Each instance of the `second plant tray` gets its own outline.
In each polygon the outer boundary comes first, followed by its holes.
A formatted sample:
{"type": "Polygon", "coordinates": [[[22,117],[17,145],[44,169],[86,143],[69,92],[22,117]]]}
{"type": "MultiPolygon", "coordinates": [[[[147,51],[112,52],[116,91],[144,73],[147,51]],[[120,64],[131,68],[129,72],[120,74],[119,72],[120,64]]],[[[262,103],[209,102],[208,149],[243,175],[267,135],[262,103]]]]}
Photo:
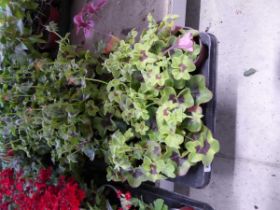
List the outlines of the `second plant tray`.
{"type": "MultiPolygon", "coordinates": [[[[195,73],[203,74],[206,80],[206,84],[213,94],[213,99],[209,102],[203,106],[204,113],[204,122],[207,127],[212,131],[215,137],[215,100],[216,70],[217,43],[215,36],[211,34],[202,32],[204,33],[200,33],[200,39],[202,43],[206,48],[206,53],[207,58],[197,70],[195,73]]],[[[211,166],[206,168],[200,163],[195,166],[193,166],[185,176],[179,176],[173,179],[168,179],[171,181],[187,187],[198,188],[202,188],[206,186],[210,182],[211,174],[211,166]]]]}

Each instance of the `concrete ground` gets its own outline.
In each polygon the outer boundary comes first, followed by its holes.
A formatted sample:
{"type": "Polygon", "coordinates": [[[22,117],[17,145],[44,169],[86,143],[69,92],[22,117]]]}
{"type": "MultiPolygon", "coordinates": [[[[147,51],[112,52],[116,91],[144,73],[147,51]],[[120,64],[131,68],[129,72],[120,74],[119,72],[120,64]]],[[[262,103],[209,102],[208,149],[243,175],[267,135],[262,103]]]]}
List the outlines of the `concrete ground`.
{"type": "MultiPolygon", "coordinates": [[[[191,25],[198,28],[202,31],[206,30],[215,35],[219,41],[218,48],[217,88],[217,116],[216,137],[221,141],[221,151],[212,166],[213,170],[211,182],[205,189],[179,189],[190,197],[208,203],[217,210],[276,210],[280,208],[280,91],[280,0],[274,0],[229,0],[188,0],[188,3],[193,3],[197,7],[188,7],[187,15],[192,17],[186,21],[191,25]],[[244,72],[252,67],[258,71],[251,76],[245,77],[244,72]]],[[[148,12],[153,12],[158,20],[171,10],[171,0],[111,0],[109,5],[104,9],[97,27],[102,31],[121,34],[123,29],[134,27],[143,27],[142,20],[148,12]]],[[[185,5],[185,0],[174,0],[175,5],[174,9],[183,13],[182,9],[185,5]],[[178,7],[178,2],[183,5],[178,7]]],[[[75,12],[79,9],[81,0],[76,0],[75,12]]],[[[73,35],[73,41],[79,42],[79,37],[73,35]]],[[[86,43],[91,48],[91,40],[86,43]]],[[[164,185],[170,188],[170,184],[166,183],[164,185]]]]}
{"type": "Polygon", "coordinates": [[[190,190],[189,196],[193,198],[207,202],[218,210],[248,210],[252,209],[269,210],[275,210],[280,209],[280,104],[280,23],[280,0],[266,0],[233,0],[229,1],[219,0],[202,0],[200,11],[200,30],[208,30],[216,36],[219,42],[218,47],[217,92],[217,124],[216,137],[221,141],[221,151],[213,165],[212,181],[209,186],[202,190],[190,190]],[[242,73],[253,67],[258,72],[246,78],[242,73]]]}

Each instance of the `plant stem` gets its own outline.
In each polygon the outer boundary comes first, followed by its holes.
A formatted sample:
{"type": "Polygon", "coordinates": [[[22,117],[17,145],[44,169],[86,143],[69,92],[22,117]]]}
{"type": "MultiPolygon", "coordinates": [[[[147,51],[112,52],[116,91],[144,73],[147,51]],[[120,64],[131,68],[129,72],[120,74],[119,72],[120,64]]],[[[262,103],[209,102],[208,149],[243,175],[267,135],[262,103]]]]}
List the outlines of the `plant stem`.
{"type": "Polygon", "coordinates": [[[117,189],[113,186],[108,184],[106,184],[104,185],[99,188],[98,189],[96,193],[97,194],[101,192],[107,187],[111,189],[116,193],[117,193],[117,189]]]}
{"type": "Polygon", "coordinates": [[[64,38],[58,33],[54,31],[53,31],[49,33],[52,33],[58,36],[60,40],[64,38]]]}
{"type": "Polygon", "coordinates": [[[177,96],[178,97],[185,91],[189,88],[183,88],[185,89],[181,90],[177,96]]]}
{"type": "Polygon", "coordinates": [[[147,108],[153,105],[159,105],[155,102],[149,104],[145,107],[147,108]]]}
{"type": "Polygon", "coordinates": [[[15,95],[12,97],[32,97],[34,95],[15,95]]]}
{"type": "Polygon", "coordinates": [[[193,119],[191,116],[187,115],[186,114],[186,118],[191,119],[193,119]]]}
{"type": "Polygon", "coordinates": [[[169,57],[170,55],[169,51],[170,53],[170,50],[175,49],[175,47],[177,46],[173,45],[171,46],[164,51],[163,54],[164,55],[167,53],[169,53],[169,57]]]}
{"type": "Polygon", "coordinates": [[[188,139],[193,141],[195,140],[187,136],[184,136],[188,139]]]}
{"type": "Polygon", "coordinates": [[[88,81],[93,81],[101,83],[108,85],[108,83],[104,81],[98,79],[86,78],[84,79],[88,81]]]}

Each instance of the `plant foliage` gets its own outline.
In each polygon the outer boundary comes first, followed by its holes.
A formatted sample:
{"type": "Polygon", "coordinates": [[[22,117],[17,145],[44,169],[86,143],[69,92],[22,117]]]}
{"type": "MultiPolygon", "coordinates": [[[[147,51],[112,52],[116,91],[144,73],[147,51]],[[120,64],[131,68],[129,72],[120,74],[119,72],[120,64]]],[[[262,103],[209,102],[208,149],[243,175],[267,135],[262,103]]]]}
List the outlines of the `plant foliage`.
{"type": "MultiPolygon", "coordinates": [[[[39,52],[37,44],[44,42],[41,35],[34,32],[32,27],[34,14],[40,5],[37,1],[21,0],[16,2],[12,1],[2,1],[0,7],[0,52],[0,141],[2,154],[11,149],[19,157],[25,156],[27,163],[34,162],[51,161],[61,169],[70,169],[79,177],[78,165],[85,159],[94,160],[96,153],[104,158],[107,165],[107,181],[128,181],[130,185],[136,187],[145,181],[153,181],[185,175],[190,167],[201,161],[207,167],[219,149],[219,144],[212,136],[211,132],[203,123],[203,114],[202,105],[210,101],[212,97],[211,91],[206,87],[205,78],[197,73],[195,62],[200,52],[200,46],[193,39],[198,33],[192,30],[180,30],[178,34],[174,28],[174,16],[166,17],[159,25],[150,15],[148,28],[140,35],[133,29],[127,38],[118,42],[109,56],[102,54],[103,49],[98,50],[96,55],[77,46],[71,45],[68,36],[60,39],[58,53],[55,59],[51,59],[50,55],[39,52]]],[[[56,24],[52,23],[45,28],[58,36],[56,24]]]]}
{"type": "Polygon", "coordinates": [[[137,31],[131,31],[128,38],[120,42],[117,48],[105,62],[104,66],[113,75],[113,79],[107,84],[108,97],[105,103],[105,114],[110,114],[119,125],[117,129],[105,143],[107,147],[105,154],[106,161],[108,165],[107,172],[107,180],[120,181],[127,181],[133,186],[137,187],[144,181],[155,181],[169,177],[173,178],[179,175],[185,175],[191,166],[201,161],[206,165],[210,164],[215,154],[219,149],[219,144],[212,136],[211,132],[202,122],[203,115],[201,105],[211,100],[212,94],[206,86],[204,77],[195,73],[196,68],[195,61],[200,51],[200,46],[194,43],[194,48],[192,52],[176,48],[179,39],[186,33],[196,33],[192,31],[186,31],[182,30],[179,36],[173,32],[174,24],[174,17],[167,17],[159,25],[149,16],[149,27],[138,37],[137,31]]]}

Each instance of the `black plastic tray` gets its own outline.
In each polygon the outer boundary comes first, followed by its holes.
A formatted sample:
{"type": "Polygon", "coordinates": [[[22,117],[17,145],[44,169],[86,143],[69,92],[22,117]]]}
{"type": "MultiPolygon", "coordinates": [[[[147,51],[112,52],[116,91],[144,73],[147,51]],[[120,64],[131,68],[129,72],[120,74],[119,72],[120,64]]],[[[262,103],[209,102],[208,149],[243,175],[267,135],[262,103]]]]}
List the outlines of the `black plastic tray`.
{"type": "Polygon", "coordinates": [[[212,207],[205,203],[204,203],[190,199],[187,197],[180,194],[174,192],[170,192],[162,189],[160,189],[154,186],[146,184],[144,184],[140,186],[142,187],[136,188],[129,188],[129,191],[134,195],[140,198],[142,197],[144,202],[148,203],[152,203],[155,200],[159,198],[163,199],[170,209],[173,208],[191,207],[195,210],[214,210],[212,207]]]}
{"type": "MultiPolygon", "coordinates": [[[[215,137],[215,95],[216,73],[216,60],[217,42],[215,36],[211,34],[202,32],[204,33],[200,33],[200,37],[203,44],[206,46],[207,56],[206,60],[202,63],[201,67],[194,73],[197,74],[203,74],[205,77],[207,87],[212,91],[213,95],[213,99],[208,103],[203,105],[203,111],[204,116],[203,120],[206,126],[212,131],[215,137]]],[[[172,179],[167,179],[170,181],[180,185],[181,186],[196,188],[202,188],[209,184],[211,177],[211,166],[206,173],[202,163],[198,163],[197,165],[191,167],[187,174],[184,176],[178,176],[172,179]]],[[[95,160],[94,163],[96,170],[97,168],[100,174],[101,172],[105,173],[106,169],[106,164],[101,160],[95,160]]]]}
{"type": "MultiPolygon", "coordinates": [[[[195,73],[203,74],[205,76],[206,82],[207,87],[212,91],[213,95],[213,99],[207,104],[203,105],[204,115],[204,122],[207,127],[212,131],[215,137],[215,100],[216,70],[216,61],[217,45],[217,41],[214,35],[208,33],[200,33],[200,38],[202,42],[207,48],[207,59],[202,65],[195,73]]],[[[202,188],[209,184],[211,177],[211,166],[206,173],[204,167],[201,162],[195,166],[193,166],[185,176],[177,177],[173,179],[168,180],[179,184],[183,186],[195,188],[202,188]]]]}

